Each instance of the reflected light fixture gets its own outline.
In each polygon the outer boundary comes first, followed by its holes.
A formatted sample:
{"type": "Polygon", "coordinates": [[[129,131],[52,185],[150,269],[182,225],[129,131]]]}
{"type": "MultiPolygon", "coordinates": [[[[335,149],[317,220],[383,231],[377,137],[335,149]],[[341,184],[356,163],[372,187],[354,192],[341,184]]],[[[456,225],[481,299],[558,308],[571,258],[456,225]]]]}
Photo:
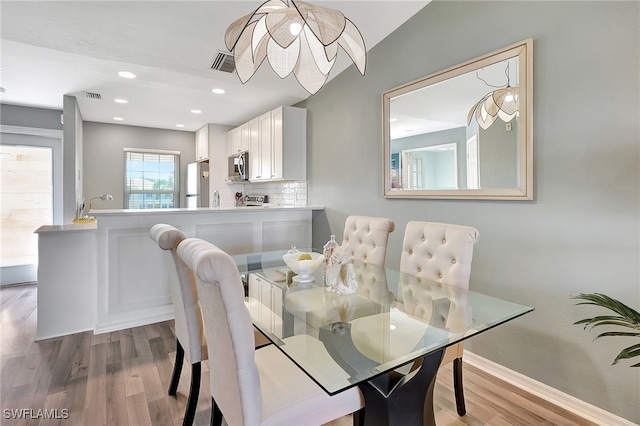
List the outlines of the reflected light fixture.
{"type": "Polygon", "coordinates": [[[366,50],[363,38],[356,26],[339,11],[332,9],[313,5],[300,0],[268,0],[253,12],[238,19],[229,26],[225,34],[225,43],[230,52],[233,52],[236,70],[242,84],[246,83],[255,73],[266,57],[271,67],[280,77],[284,78],[293,72],[299,83],[311,94],[315,94],[326,82],[337,57],[338,45],[347,53],[363,76],[366,72],[366,50]]]}
{"type": "MultiPolygon", "coordinates": [[[[515,117],[519,116],[518,86],[510,87],[509,66],[508,62],[505,71],[507,78],[507,83],[506,87],[500,88],[487,94],[477,103],[472,107],[468,114],[467,123],[470,124],[474,114],[479,125],[484,130],[488,129],[495,121],[497,117],[501,118],[505,123],[509,122],[515,117]]],[[[478,76],[485,84],[490,85],[478,76]]]]}
{"type": "Polygon", "coordinates": [[[113,200],[113,196],[110,194],[106,193],[100,196],[90,198],[89,207],[89,211],[93,210],[92,209],[92,201],[95,200],[99,199],[105,201],[109,201],[113,200]]]}

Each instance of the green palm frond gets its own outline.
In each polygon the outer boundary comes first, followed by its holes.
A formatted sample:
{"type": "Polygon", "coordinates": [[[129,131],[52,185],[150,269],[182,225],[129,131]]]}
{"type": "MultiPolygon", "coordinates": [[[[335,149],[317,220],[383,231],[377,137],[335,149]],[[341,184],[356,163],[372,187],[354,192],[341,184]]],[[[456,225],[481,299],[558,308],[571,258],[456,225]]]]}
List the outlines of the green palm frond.
{"type": "MultiPolygon", "coordinates": [[[[572,299],[582,300],[575,305],[593,305],[605,308],[618,315],[602,315],[584,319],[575,322],[574,325],[583,325],[584,329],[602,326],[615,326],[635,330],[640,330],[640,313],[619,301],[601,293],[592,293],[588,294],[580,294],[572,299]]],[[[636,344],[622,350],[614,359],[613,364],[617,364],[621,360],[634,358],[640,356],[640,344],[636,344]]],[[[598,335],[594,340],[603,337],[640,337],[640,332],[622,331],[608,331],[598,335]]],[[[640,367],[640,362],[630,366],[633,367],[640,367]]]]}

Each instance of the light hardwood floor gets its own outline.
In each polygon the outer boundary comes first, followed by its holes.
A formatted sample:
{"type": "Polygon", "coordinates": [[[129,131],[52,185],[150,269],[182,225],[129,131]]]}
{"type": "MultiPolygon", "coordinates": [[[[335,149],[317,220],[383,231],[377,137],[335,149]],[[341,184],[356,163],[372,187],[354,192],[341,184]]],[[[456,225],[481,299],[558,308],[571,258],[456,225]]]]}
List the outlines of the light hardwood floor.
{"type": "MultiPolygon", "coordinates": [[[[0,291],[0,375],[0,425],[111,425],[124,426],[153,425],[180,425],[188,393],[190,370],[186,363],[176,398],[167,395],[176,349],[172,321],[165,322],[98,335],[88,332],[35,342],[36,320],[36,285],[4,287],[0,291]],[[38,409],[57,410],[48,412],[68,419],[7,419],[12,409],[33,409],[28,417],[38,417],[38,409]]],[[[464,375],[467,416],[456,415],[450,366],[439,371],[435,392],[436,422],[440,425],[594,425],[579,417],[465,364],[464,375]]],[[[204,426],[209,424],[210,402],[208,367],[204,362],[202,384],[195,424],[204,426]]],[[[347,416],[332,422],[331,426],[351,426],[351,418],[347,416]]]]}

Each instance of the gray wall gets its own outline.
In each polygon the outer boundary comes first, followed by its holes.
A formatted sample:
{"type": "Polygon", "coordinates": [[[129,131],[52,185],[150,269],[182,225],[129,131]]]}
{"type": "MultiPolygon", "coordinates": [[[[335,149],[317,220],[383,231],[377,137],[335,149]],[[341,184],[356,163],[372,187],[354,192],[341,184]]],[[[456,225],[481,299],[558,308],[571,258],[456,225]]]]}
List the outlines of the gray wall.
{"type": "Polygon", "coordinates": [[[180,151],[180,167],[181,207],[186,205],[184,198],[185,173],[187,164],[195,160],[195,132],[177,131],[93,122],[84,122],[84,197],[88,206],[89,198],[108,193],[114,196],[114,201],[94,201],[93,209],[123,209],[124,148],[135,148],[169,150],[180,151]]]}
{"type": "Polygon", "coordinates": [[[0,104],[0,124],[23,127],[29,127],[62,130],[61,115],[63,111],[49,109],[29,107],[5,104],[0,104]]]}
{"type": "Polygon", "coordinates": [[[67,224],[71,223],[76,217],[76,205],[83,193],[83,121],[76,97],[64,94],[63,99],[63,116],[64,114],[63,134],[63,223],[67,224]]]}
{"type": "Polygon", "coordinates": [[[404,228],[408,220],[436,221],[470,225],[479,229],[480,241],[475,249],[472,276],[473,289],[535,307],[535,312],[470,340],[466,347],[475,353],[634,422],[640,422],[640,369],[610,364],[619,350],[636,342],[614,337],[594,342],[595,334],[571,323],[600,310],[575,306],[571,297],[583,292],[604,292],[640,309],[639,119],[639,2],[431,2],[417,15],[370,51],[365,78],[351,67],[302,104],[309,112],[308,149],[309,204],[326,206],[325,212],[314,216],[313,245],[320,248],[332,233],[342,235],[345,217],[350,214],[388,216],[396,222],[396,231],[390,235],[388,264],[398,267],[404,228]],[[535,201],[385,200],[382,196],[381,93],[388,89],[528,38],[534,39],[534,155],[535,201]]]}
{"type": "Polygon", "coordinates": [[[401,153],[402,150],[453,143],[457,143],[457,169],[458,175],[457,179],[459,188],[466,188],[467,183],[466,162],[466,137],[468,127],[460,127],[456,128],[424,134],[397,139],[393,140],[391,144],[391,153],[401,153]]]}

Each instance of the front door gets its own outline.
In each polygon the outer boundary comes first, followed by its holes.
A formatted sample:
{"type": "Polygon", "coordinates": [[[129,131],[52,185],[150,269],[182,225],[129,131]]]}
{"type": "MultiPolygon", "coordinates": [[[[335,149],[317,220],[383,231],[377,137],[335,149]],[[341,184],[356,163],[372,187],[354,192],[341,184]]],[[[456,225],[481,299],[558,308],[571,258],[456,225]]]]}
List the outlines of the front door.
{"type": "Polygon", "coordinates": [[[35,282],[37,278],[37,235],[33,232],[41,226],[54,223],[54,157],[58,157],[61,144],[60,139],[38,136],[21,134],[1,133],[0,168],[1,172],[0,189],[0,272],[2,285],[30,282],[35,282]]]}

